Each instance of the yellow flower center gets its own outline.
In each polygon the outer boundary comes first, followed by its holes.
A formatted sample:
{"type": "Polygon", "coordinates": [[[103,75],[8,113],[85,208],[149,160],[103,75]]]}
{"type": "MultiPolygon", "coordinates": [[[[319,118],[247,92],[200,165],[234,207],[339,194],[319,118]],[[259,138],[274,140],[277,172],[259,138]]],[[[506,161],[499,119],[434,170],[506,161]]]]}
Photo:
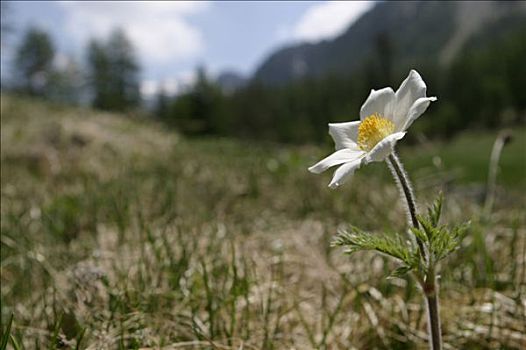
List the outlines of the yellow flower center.
{"type": "Polygon", "coordinates": [[[387,136],[393,133],[395,127],[393,122],[375,113],[365,118],[360,124],[358,130],[358,144],[361,149],[365,151],[369,151],[379,142],[387,136]]]}

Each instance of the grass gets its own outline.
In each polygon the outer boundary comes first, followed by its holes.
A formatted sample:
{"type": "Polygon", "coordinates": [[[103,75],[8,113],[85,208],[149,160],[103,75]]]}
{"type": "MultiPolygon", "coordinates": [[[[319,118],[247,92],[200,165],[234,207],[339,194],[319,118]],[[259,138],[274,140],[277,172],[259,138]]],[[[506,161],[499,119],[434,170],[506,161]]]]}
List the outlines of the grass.
{"type": "MultiPolygon", "coordinates": [[[[305,168],[330,151],[325,147],[260,144],[218,138],[187,140],[147,119],[58,106],[2,95],[1,163],[1,345],[6,340],[8,348],[151,349],[409,349],[424,348],[426,327],[423,301],[411,279],[384,279],[397,266],[381,256],[365,253],[350,259],[328,245],[340,225],[351,223],[369,230],[403,231],[405,218],[384,163],[361,169],[349,185],[335,192],[326,188],[331,174],[313,176],[305,168]]],[[[416,184],[421,207],[430,202],[439,190],[446,191],[446,219],[456,223],[474,217],[475,223],[461,251],[448,260],[451,268],[443,271],[441,295],[445,348],[496,349],[521,349],[526,343],[524,332],[526,297],[526,223],[521,210],[524,206],[524,136],[504,150],[496,202],[492,217],[480,217],[487,163],[494,135],[490,133],[467,133],[449,144],[426,143],[400,152],[416,184]]]]}
{"type": "MultiPolygon", "coordinates": [[[[485,184],[488,174],[488,164],[496,134],[485,131],[476,130],[465,132],[448,143],[435,143],[421,151],[408,152],[408,157],[412,170],[416,171],[432,164],[437,168],[451,172],[456,175],[456,181],[466,184],[472,183],[485,184]]],[[[513,139],[503,150],[499,164],[500,165],[499,182],[509,188],[526,189],[526,127],[512,129],[513,139]]]]}

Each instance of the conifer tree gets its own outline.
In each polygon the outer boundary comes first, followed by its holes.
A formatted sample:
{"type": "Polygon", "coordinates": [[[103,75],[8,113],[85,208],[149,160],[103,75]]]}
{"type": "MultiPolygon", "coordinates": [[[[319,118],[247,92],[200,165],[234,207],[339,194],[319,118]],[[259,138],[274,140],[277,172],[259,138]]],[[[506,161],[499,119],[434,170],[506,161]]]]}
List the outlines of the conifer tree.
{"type": "Polygon", "coordinates": [[[101,109],[110,110],[117,110],[121,111],[135,107],[140,103],[139,82],[139,66],[135,57],[133,46],[122,30],[116,29],[110,36],[107,42],[101,42],[97,40],[92,40],[89,45],[87,50],[88,70],[88,80],[92,89],[93,99],[93,106],[101,109]]]}
{"type": "Polygon", "coordinates": [[[112,109],[123,110],[137,106],[140,102],[139,81],[139,66],[136,59],[134,49],[131,43],[122,30],[117,29],[111,33],[106,47],[110,65],[111,82],[112,104],[112,109]]]}
{"type": "Polygon", "coordinates": [[[55,54],[55,50],[50,36],[45,32],[36,28],[29,28],[24,35],[21,43],[16,51],[15,64],[17,85],[22,92],[35,96],[44,96],[52,69],[53,59],[55,54]]]}

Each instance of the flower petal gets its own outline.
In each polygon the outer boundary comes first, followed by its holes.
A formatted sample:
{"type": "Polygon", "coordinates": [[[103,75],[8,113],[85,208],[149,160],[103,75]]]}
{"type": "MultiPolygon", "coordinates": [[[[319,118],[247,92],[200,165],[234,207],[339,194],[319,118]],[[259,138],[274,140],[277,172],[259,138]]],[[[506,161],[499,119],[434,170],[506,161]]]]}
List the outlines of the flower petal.
{"type": "Polygon", "coordinates": [[[379,90],[371,90],[370,94],[362,106],[360,110],[360,119],[363,120],[367,117],[375,113],[379,113],[386,118],[391,119],[392,113],[393,108],[395,100],[395,94],[391,87],[387,87],[379,90]]]}
{"type": "Polygon", "coordinates": [[[358,131],[358,127],[361,121],[352,121],[354,122],[334,123],[329,123],[329,133],[335,142],[335,146],[336,150],[345,149],[343,148],[359,149],[356,143],[358,131]]]}
{"type": "Polygon", "coordinates": [[[416,100],[409,110],[408,114],[407,119],[404,124],[399,127],[401,128],[396,131],[403,131],[407,130],[416,119],[425,112],[431,102],[438,100],[436,97],[424,97],[416,100]]]}
{"type": "Polygon", "coordinates": [[[408,116],[409,110],[416,100],[426,96],[426,85],[419,73],[414,70],[411,70],[407,78],[402,83],[396,93],[396,105],[394,109],[393,121],[395,124],[395,130],[401,130],[401,126],[406,124],[408,116]]]}
{"type": "Polygon", "coordinates": [[[314,165],[308,168],[310,172],[318,174],[324,171],[333,166],[352,161],[359,158],[365,154],[365,152],[360,150],[343,149],[333,153],[327,157],[320,161],[314,165]]]}
{"type": "Polygon", "coordinates": [[[363,158],[359,158],[350,162],[345,163],[336,170],[330,183],[328,186],[332,189],[334,189],[338,187],[345,182],[345,180],[349,178],[354,174],[355,170],[359,168],[361,165],[363,158]]]}
{"type": "Polygon", "coordinates": [[[389,154],[391,154],[397,141],[401,139],[405,136],[406,132],[396,132],[386,137],[381,141],[377,144],[375,146],[367,155],[365,159],[367,163],[375,161],[382,161],[386,159],[389,154]]]}

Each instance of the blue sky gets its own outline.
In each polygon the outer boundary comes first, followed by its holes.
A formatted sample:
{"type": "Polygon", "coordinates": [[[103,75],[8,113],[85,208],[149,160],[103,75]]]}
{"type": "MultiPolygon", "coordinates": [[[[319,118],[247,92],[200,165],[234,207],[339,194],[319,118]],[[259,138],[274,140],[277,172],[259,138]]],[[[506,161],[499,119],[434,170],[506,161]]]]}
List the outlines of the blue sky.
{"type": "Polygon", "coordinates": [[[191,82],[197,65],[204,65],[212,76],[228,69],[249,76],[268,55],[282,45],[304,41],[313,42],[334,37],[343,31],[364,12],[372,6],[373,2],[295,1],[273,2],[269,1],[253,2],[234,1],[230,2],[86,2],[58,2],[30,1],[19,2],[13,1],[8,3],[10,13],[5,17],[15,30],[8,38],[9,45],[2,50],[2,76],[7,71],[13,50],[25,28],[31,25],[42,28],[51,34],[58,52],[57,64],[65,63],[70,57],[82,63],[88,38],[103,38],[115,27],[123,28],[134,44],[142,69],[142,92],[152,95],[161,85],[174,93],[182,86],[191,82]]]}

